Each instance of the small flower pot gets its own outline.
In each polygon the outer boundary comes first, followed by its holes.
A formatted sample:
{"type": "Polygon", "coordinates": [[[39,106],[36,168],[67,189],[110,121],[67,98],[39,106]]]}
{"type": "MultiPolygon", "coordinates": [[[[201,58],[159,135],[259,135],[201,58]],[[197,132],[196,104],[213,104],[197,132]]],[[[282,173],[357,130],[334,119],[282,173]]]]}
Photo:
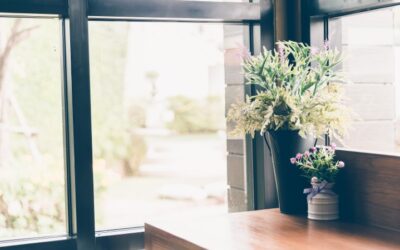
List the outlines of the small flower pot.
{"type": "MultiPolygon", "coordinates": [[[[312,189],[317,192],[310,193],[307,199],[308,201],[308,218],[314,220],[335,220],[339,219],[338,199],[338,195],[332,191],[332,186],[333,188],[334,183],[327,183],[322,189],[318,190],[318,186],[314,185],[312,189]]],[[[320,183],[316,185],[321,185],[320,183]]]]}

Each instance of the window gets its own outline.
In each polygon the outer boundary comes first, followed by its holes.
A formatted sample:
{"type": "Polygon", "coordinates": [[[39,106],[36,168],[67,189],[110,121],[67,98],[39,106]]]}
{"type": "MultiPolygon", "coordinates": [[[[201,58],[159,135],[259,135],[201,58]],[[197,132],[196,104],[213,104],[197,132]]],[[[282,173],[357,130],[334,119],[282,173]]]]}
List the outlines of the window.
{"type": "Polygon", "coordinates": [[[356,114],[348,137],[344,139],[343,146],[347,148],[395,153],[400,153],[400,50],[400,7],[394,7],[335,18],[329,19],[329,37],[332,47],[336,47],[343,51],[345,59],[342,69],[351,82],[345,86],[348,103],[356,114]]]}
{"type": "Polygon", "coordinates": [[[21,18],[13,18],[1,17],[0,22],[0,173],[0,240],[21,237],[28,237],[43,235],[66,234],[65,214],[63,136],[60,43],[59,19],[21,18]]]}
{"type": "Polygon", "coordinates": [[[229,25],[229,32],[220,24],[182,23],[90,22],[90,33],[92,117],[95,182],[96,229],[136,226],[142,226],[145,220],[169,216],[178,216],[184,213],[190,214],[227,213],[226,196],[227,185],[226,174],[226,147],[224,91],[225,87],[224,58],[224,39],[231,34],[242,34],[243,27],[239,25],[229,25]]]}
{"type": "MultiPolygon", "coordinates": [[[[0,246],[12,249],[60,249],[85,250],[99,248],[144,248],[143,222],[149,219],[177,215],[177,210],[193,214],[222,213],[247,210],[251,207],[252,191],[246,188],[251,185],[251,176],[244,172],[252,164],[244,159],[247,153],[254,155],[243,139],[226,137],[225,109],[237,98],[242,100],[246,91],[242,76],[239,72],[243,45],[256,50],[260,49],[260,29],[255,28],[260,21],[260,5],[238,0],[221,0],[197,2],[175,1],[173,9],[162,1],[155,1],[150,10],[146,4],[134,1],[81,0],[61,1],[42,1],[23,0],[0,3],[0,87],[0,109],[0,246]],[[13,45],[4,65],[4,52],[15,23],[17,28],[26,29],[13,45]],[[234,163],[230,162],[229,155],[234,156],[234,163]],[[154,111],[162,113],[158,117],[154,111]]],[[[270,6],[264,6],[263,13],[272,13],[270,6]]]]}

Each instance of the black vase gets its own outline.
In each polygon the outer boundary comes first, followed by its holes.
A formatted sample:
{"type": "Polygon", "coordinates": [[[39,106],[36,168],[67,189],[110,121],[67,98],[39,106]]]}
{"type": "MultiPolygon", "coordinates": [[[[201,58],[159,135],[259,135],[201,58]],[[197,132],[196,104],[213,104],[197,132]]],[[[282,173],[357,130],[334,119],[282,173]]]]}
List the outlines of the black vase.
{"type": "Polygon", "coordinates": [[[269,148],[266,150],[270,150],[275,177],[279,203],[280,211],[286,214],[306,214],[307,208],[306,196],[303,193],[304,188],[308,187],[309,184],[306,178],[302,177],[299,168],[290,163],[290,158],[295,156],[298,153],[303,153],[308,150],[316,144],[316,140],[312,137],[304,138],[299,135],[297,131],[268,131],[265,138],[266,138],[269,148]]]}

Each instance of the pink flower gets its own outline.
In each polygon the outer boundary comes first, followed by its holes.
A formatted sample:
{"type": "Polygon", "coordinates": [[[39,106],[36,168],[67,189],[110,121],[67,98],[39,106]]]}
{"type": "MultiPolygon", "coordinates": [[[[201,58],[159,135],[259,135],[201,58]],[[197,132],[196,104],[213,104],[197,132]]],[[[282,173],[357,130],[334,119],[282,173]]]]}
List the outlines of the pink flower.
{"type": "Polygon", "coordinates": [[[285,56],[284,45],[280,43],[278,43],[277,46],[277,50],[281,65],[282,64],[284,64],[285,58],[285,56]]]}
{"type": "Polygon", "coordinates": [[[331,148],[334,150],[336,150],[337,145],[335,143],[331,143],[331,148]]]}
{"type": "Polygon", "coordinates": [[[311,152],[315,153],[317,150],[317,148],[316,147],[312,147],[311,150],[311,152]]]}
{"type": "Polygon", "coordinates": [[[297,153],[296,155],[296,159],[299,160],[301,159],[303,155],[301,153],[297,153]]]}
{"type": "Polygon", "coordinates": [[[309,157],[310,156],[310,152],[309,151],[305,151],[304,154],[305,157],[309,157]]]}
{"type": "Polygon", "coordinates": [[[296,162],[296,158],[290,158],[290,160],[291,164],[295,164],[296,162]]]}
{"type": "Polygon", "coordinates": [[[338,164],[338,168],[344,168],[345,167],[345,163],[343,161],[339,161],[338,164]]]}

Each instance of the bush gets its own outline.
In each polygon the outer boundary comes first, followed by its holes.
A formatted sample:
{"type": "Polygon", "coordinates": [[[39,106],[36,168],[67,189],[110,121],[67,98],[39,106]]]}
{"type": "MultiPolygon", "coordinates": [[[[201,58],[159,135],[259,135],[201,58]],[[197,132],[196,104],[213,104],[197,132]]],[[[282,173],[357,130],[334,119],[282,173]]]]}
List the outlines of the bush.
{"type": "Polygon", "coordinates": [[[56,173],[50,169],[37,169],[34,174],[30,173],[24,169],[4,167],[2,173],[0,184],[0,227],[6,229],[1,231],[0,235],[3,237],[15,237],[19,234],[46,233],[61,232],[65,231],[65,204],[64,195],[65,191],[63,183],[63,171],[56,173]]]}
{"type": "Polygon", "coordinates": [[[184,96],[176,96],[170,98],[168,107],[173,112],[174,116],[173,120],[166,124],[168,128],[180,134],[201,133],[214,133],[220,130],[224,129],[224,109],[223,102],[220,97],[215,96],[211,96],[203,100],[192,99],[184,96]]]}
{"type": "Polygon", "coordinates": [[[147,147],[143,137],[132,132],[126,128],[125,129],[121,128],[121,130],[110,129],[109,131],[97,138],[98,141],[96,145],[95,159],[104,161],[106,166],[115,170],[120,169],[121,174],[129,176],[135,175],[138,172],[140,165],[146,157],[147,147]]]}

